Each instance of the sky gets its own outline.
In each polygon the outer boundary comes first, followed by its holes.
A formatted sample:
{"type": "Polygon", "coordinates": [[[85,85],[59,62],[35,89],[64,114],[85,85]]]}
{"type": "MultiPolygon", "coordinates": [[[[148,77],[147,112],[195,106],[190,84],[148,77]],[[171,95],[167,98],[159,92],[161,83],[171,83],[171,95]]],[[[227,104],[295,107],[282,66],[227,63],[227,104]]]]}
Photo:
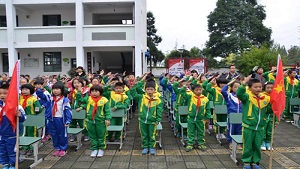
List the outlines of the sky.
{"type": "MultiPolygon", "coordinates": [[[[216,6],[217,0],[147,0],[147,7],[148,11],[152,11],[156,19],[156,28],[158,29],[157,34],[163,37],[163,42],[157,47],[165,53],[174,49],[177,43],[177,48],[191,49],[194,45],[200,48],[205,48],[205,43],[209,38],[209,34],[207,30],[207,17],[211,11],[213,11],[216,6]]],[[[292,46],[300,46],[300,0],[258,0],[259,3],[265,6],[267,17],[263,24],[267,27],[272,28],[272,39],[277,43],[285,46],[287,50],[292,46]]]]}

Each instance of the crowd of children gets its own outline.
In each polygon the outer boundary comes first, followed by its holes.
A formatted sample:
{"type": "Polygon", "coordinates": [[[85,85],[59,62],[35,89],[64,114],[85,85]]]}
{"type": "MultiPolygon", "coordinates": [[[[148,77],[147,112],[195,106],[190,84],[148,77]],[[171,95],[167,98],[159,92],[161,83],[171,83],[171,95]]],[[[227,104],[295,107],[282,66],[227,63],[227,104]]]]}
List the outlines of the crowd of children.
{"type": "MultiPolygon", "coordinates": [[[[151,72],[145,73],[140,77],[136,77],[132,74],[116,74],[100,72],[100,74],[86,74],[82,67],[78,67],[74,78],[63,76],[45,76],[32,79],[28,76],[21,76],[20,85],[20,107],[16,115],[20,117],[20,122],[24,121],[26,115],[38,115],[44,111],[46,124],[46,134],[41,142],[46,142],[51,138],[55,151],[53,155],[61,157],[67,153],[69,141],[75,141],[75,135],[68,137],[67,130],[78,126],[84,129],[84,141],[91,141],[91,157],[103,157],[107,141],[119,142],[122,138],[121,132],[107,132],[107,125],[122,125],[122,119],[112,117],[115,110],[129,108],[131,97],[134,101],[133,112],[137,107],[139,124],[142,141],[142,154],[156,155],[156,127],[161,121],[164,109],[164,96],[167,90],[171,95],[170,99],[171,105],[174,109],[176,118],[174,128],[177,137],[187,138],[186,152],[192,151],[195,141],[201,151],[206,151],[205,130],[209,124],[213,124],[217,121],[228,122],[228,127],[220,129],[220,133],[225,134],[227,128],[227,140],[231,149],[231,134],[238,135],[243,135],[244,144],[237,147],[243,149],[242,160],[245,164],[244,169],[252,168],[259,169],[258,164],[261,158],[260,150],[271,150],[270,139],[272,131],[273,113],[269,102],[276,70],[273,69],[263,75],[267,82],[263,84],[258,79],[235,74],[230,77],[222,77],[217,73],[200,74],[194,70],[189,74],[179,75],[164,74],[157,82],[151,72]],[[187,130],[181,136],[178,112],[179,106],[188,106],[188,115],[180,120],[187,123],[187,130]],[[242,125],[229,125],[229,113],[242,113],[242,125]],[[226,105],[228,115],[216,115],[209,106],[211,101],[213,106],[220,105],[226,105]],[[87,111],[85,120],[72,120],[72,114],[83,110],[87,111]],[[161,95],[158,83],[162,89],[161,95]]],[[[14,150],[15,134],[3,111],[9,84],[3,83],[0,87],[0,119],[1,123],[0,130],[0,163],[6,168],[14,168],[15,154],[14,150]]],[[[291,114],[288,99],[297,97],[299,86],[295,70],[287,70],[285,74],[285,86],[287,102],[283,118],[287,121],[291,121],[291,114]]],[[[27,127],[25,136],[37,137],[37,131],[35,127],[27,127]]],[[[22,147],[26,156],[32,154],[32,147],[22,147]]]]}

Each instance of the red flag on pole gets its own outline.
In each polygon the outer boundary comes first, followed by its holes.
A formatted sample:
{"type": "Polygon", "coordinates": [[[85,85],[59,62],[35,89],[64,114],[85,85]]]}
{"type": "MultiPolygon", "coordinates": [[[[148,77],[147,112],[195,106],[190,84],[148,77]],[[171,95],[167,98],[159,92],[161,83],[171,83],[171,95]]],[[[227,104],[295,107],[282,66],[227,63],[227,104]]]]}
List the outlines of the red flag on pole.
{"type": "Polygon", "coordinates": [[[16,113],[18,109],[19,101],[18,90],[19,92],[19,81],[20,65],[20,61],[17,61],[14,67],[14,68],[8,91],[7,98],[5,103],[4,110],[6,113],[6,115],[10,122],[14,130],[15,132],[16,130],[16,125],[17,127],[16,120],[16,113]]]}
{"type": "Polygon", "coordinates": [[[279,56],[278,54],[277,72],[273,90],[270,95],[270,101],[272,105],[272,109],[275,115],[277,116],[278,120],[279,122],[280,120],[280,116],[284,110],[285,108],[286,99],[285,95],[284,84],[284,78],[282,62],[280,54],[279,56]]]}

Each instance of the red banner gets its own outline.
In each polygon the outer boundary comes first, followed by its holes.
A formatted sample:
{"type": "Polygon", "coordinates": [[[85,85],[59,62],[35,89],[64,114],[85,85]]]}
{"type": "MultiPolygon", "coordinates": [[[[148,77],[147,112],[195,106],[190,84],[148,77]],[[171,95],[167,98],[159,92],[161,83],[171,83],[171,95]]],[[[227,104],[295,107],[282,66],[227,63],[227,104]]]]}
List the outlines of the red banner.
{"type": "Polygon", "coordinates": [[[175,74],[173,75],[180,73],[184,73],[184,60],[182,59],[168,59],[168,70],[169,74],[175,74]]]}
{"type": "Polygon", "coordinates": [[[189,69],[192,70],[197,70],[198,73],[201,74],[199,73],[204,73],[206,72],[205,59],[201,58],[197,58],[193,59],[189,59],[189,69]]]}

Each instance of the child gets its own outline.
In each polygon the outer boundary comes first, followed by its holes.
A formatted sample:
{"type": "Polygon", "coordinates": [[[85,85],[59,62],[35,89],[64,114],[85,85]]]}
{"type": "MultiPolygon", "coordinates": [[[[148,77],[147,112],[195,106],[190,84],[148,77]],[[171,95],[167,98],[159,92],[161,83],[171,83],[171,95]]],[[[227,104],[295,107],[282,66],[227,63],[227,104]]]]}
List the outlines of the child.
{"type": "MultiPolygon", "coordinates": [[[[235,80],[239,77],[234,77],[229,83],[223,87],[221,92],[223,96],[227,106],[227,114],[228,112],[227,121],[227,130],[228,128],[227,135],[227,140],[229,144],[229,148],[232,149],[232,143],[231,145],[232,140],[230,136],[231,135],[241,135],[242,133],[242,128],[241,124],[233,124],[231,129],[230,126],[229,120],[230,122],[229,115],[231,113],[241,113],[242,111],[242,106],[241,101],[237,98],[236,93],[237,90],[241,83],[235,80]],[[228,88],[230,87],[230,92],[228,92],[228,88]],[[231,134],[230,132],[231,130],[231,134]]],[[[238,145],[238,149],[242,149],[242,147],[238,145]]]]}
{"type": "Polygon", "coordinates": [[[146,155],[149,151],[151,155],[156,155],[156,148],[155,150],[156,142],[156,125],[161,122],[162,115],[163,109],[163,103],[159,95],[154,94],[156,85],[155,81],[151,79],[146,82],[145,87],[145,94],[137,94],[136,87],[135,85],[131,90],[131,93],[134,99],[138,102],[139,122],[139,127],[142,139],[142,155],[146,155]]]}
{"type": "Polygon", "coordinates": [[[95,85],[90,88],[90,95],[87,100],[84,101],[84,104],[81,105],[81,109],[86,109],[87,113],[86,120],[86,130],[87,128],[89,138],[91,142],[91,149],[92,151],[90,156],[93,157],[102,157],[104,154],[104,149],[106,148],[106,144],[105,139],[106,141],[107,126],[109,126],[112,115],[108,99],[104,97],[102,97],[103,92],[103,88],[95,85]]]}
{"type": "MultiPolygon", "coordinates": [[[[16,140],[16,133],[13,129],[9,120],[7,116],[6,117],[6,112],[3,111],[7,97],[9,85],[7,84],[3,84],[0,88],[0,113],[1,111],[0,118],[0,164],[2,164],[3,169],[15,169],[15,160],[16,154],[15,150],[16,140]]],[[[25,112],[21,106],[19,106],[18,110],[19,110],[16,115],[19,117],[19,124],[20,134],[22,131],[22,123],[25,121],[26,117],[25,112]]]]}
{"type": "MultiPolygon", "coordinates": [[[[110,92],[105,88],[106,89],[102,96],[106,97],[109,100],[112,112],[113,114],[115,110],[120,109],[127,109],[129,104],[130,104],[130,101],[128,97],[124,92],[124,84],[120,82],[116,82],[114,86],[114,90],[110,92]]],[[[122,118],[112,118],[110,122],[114,125],[122,125],[122,118]]],[[[122,139],[121,132],[116,132],[115,135],[115,142],[119,142],[122,139]]],[[[112,140],[112,138],[113,132],[108,132],[107,140],[112,140]]]]}
{"type": "Polygon", "coordinates": [[[241,87],[239,85],[237,92],[237,97],[241,100],[242,104],[242,124],[243,128],[242,132],[243,138],[243,148],[242,155],[241,159],[244,164],[244,169],[251,169],[252,167],[255,169],[259,169],[261,168],[257,165],[260,161],[261,157],[260,147],[263,140],[263,132],[266,120],[264,118],[270,101],[270,97],[265,95],[261,94],[262,89],[262,85],[259,79],[250,79],[251,75],[243,80],[241,87]],[[248,83],[249,88],[249,92],[246,92],[246,83],[248,83]]]}
{"type": "Polygon", "coordinates": [[[63,84],[59,82],[56,83],[52,85],[52,93],[53,95],[49,101],[48,98],[40,88],[36,92],[37,96],[42,100],[46,101],[45,108],[46,108],[45,112],[45,116],[48,122],[47,126],[49,127],[49,130],[52,138],[53,144],[54,149],[56,150],[53,155],[53,156],[57,156],[61,157],[65,155],[68,148],[68,142],[67,129],[72,120],[72,112],[69,100],[65,95],[65,89],[63,84]]]}
{"type": "Polygon", "coordinates": [[[187,94],[186,89],[184,86],[181,90],[182,97],[186,99],[188,103],[188,121],[187,119],[188,127],[187,125],[188,131],[188,141],[186,149],[187,153],[193,149],[193,145],[195,141],[195,135],[196,131],[197,133],[198,148],[203,151],[206,151],[207,147],[205,145],[205,138],[204,140],[205,132],[205,120],[210,119],[211,117],[209,102],[208,98],[202,95],[202,86],[198,84],[196,84],[192,86],[192,92],[191,94],[187,94]]]}
{"type": "MultiPolygon", "coordinates": [[[[25,110],[25,114],[28,115],[36,115],[40,113],[41,113],[42,109],[40,104],[36,97],[34,95],[33,97],[34,91],[34,86],[33,86],[30,84],[25,84],[21,86],[21,93],[19,103],[23,108],[25,110]]],[[[36,137],[37,137],[37,131],[36,127],[28,126],[25,131],[26,131],[25,136],[36,137]]],[[[24,150],[25,150],[24,155],[31,155],[33,152],[33,147],[31,146],[23,146],[24,150]]]]}
{"type": "MultiPolygon", "coordinates": [[[[271,150],[271,144],[270,146],[272,131],[273,118],[274,114],[270,103],[268,106],[268,110],[267,110],[265,118],[266,120],[266,124],[264,128],[264,133],[263,137],[264,137],[261,147],[261,150],[265,151],[266,150],[271,150]]],[[[262,93],[266,95],[266,96],[270,96],[271,93],[273,89],[274,84],[272,83],[274,82],[266,82],[266,84],[264,86],[264,91],[266,92],[262,93]]],[[[275,122],[276,126],[278,124],[277,119],[277,117],[275,117],[275,122]]]]}
{"type": "MultiPolygon", "coordinates": [[[[72,101],[72,108],[78,112],[81,110],[80,107],[81,103],[82,105],[83,100],[88,98],[88,90],[83,87],[84,86],[84,82],[83,82],[82,78],[78,78],[80,79],[74,79],[72,82],[72,88],[74,89],[71,95],[72,101]]],[[[83,128],[84,126],[84,120],[72,120],[72,123],[70,123],[70,128],[77,128],[77,123],[79,124],[80,128],[83,128]]],[[[86,130],[84,130],[83,133],[84,137],[84,141],[88,141],[89,140],[87,134],[86,130]]],[[[75,138],[75,135],[72,135],[70,139],[70,142],[74,142],[75,138]]]]}

